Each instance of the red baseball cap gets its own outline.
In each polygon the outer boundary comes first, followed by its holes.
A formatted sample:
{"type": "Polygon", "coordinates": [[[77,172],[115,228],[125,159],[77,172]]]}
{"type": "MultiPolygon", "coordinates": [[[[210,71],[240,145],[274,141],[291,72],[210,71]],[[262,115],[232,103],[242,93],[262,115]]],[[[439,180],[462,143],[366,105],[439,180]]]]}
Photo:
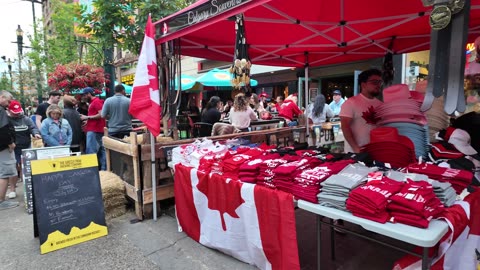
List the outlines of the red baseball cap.
{"type": "Polygon", "coordinates": [[[15,114],[18,114],[23,113],[23,110],[19,101],[15,100],[12,100],[8,108],[9,111],[15,114]]]}

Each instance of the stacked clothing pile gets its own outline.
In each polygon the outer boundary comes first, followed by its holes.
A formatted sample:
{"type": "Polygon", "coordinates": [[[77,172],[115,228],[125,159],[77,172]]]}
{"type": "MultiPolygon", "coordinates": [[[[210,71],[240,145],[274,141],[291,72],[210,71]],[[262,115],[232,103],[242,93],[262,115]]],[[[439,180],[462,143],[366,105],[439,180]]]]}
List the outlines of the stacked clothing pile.
{"type": "Polygon", "coordinates": [[[390,179],[384,176],[381,180],[374,180],[353,190],[350,194],[347,200],[346,205],[347,210],[351,211],[353,215],[381,223],[385,223],[391,218],[387,210],[388,199],[402,189],[404,183],[390,179]]]}
{"type": "Polygon", "coordinates": [[[260,173],[257,178],[256,184],[259,185],[269,187],[275,189],[276,187],[274,183],[273,182],[274,176],[275,178],[274,169],[277,167],[282,164],[288,163],[289,162],[288,158],[292,156],[285,155],[287,156],[266,159],[260,164],[259,169],[259,173],[260,173]]]}
{"type": "Polygon", "coordinates": [[[261,163],[265,160],[260,156],[256,158],[246,162],[241,165],[239,169],[239,180],[243,182],[252,183],[256,183],[258,174],[259,174],[259,170],[261,163]]]}
{"type": "Polygon", "coordinates": [[[409,172],[420,173],[427,175],[431,179],[437,180],[441,182],[449,182],[455,190],[457,194],[460,194],[466,187],[472,183],[473,176],[473,172],[462,170],[449,168],[445,168],[432,164],[425,163],[419,164],[415,163],[408,166],[407,169],[409,172]]]}
{"type": "Polygon", "coordinates": [[[304,170],[309,169],[321,164],[322,162],[321,160],[314,157],[310,157],[302,158],[298,157],[298,160],[287,163],[280,165],[273,170],[275,176],[273,180],[274,185],[280,190],[287,191],[285,192],[293,193],[293,182],[294,178],[304,170]]]}
{"type": "Polygon", "coordinates": [[[226,153],[223,162],[223,175],[230,178],[234,179],[238,179],[240,166],[244,163],[263,154],[264,152],[263,150],[255,148],[240,147],[235,151],[230,151],[226,153]]]}
{"type": "Polygon", "coordinates": [[[431,219],[439,216],[444,210],[444,206],[434,193],[432,185],[425,181],[415,181],[407,180],[400,192],[397,193],[390,197],[391,202],[387,205],[387,209],[390,213],[391,217],[389,221],[395,223],[401,223],[422,228],[427,228],[431,219]]]}
{"type": "Polygon", "coordinates": [[[320,184],[326,179],[332,175],[340,172],[343,168],[349,164],[353,163],[353,160],[343,160],[336,162],[326,162],[315,167],[311,169],[305,170],[301,172],[294,179],[292,187],[292,193],[296,198],[305,200],[314,203],[318,203],[318,194],[320,191],[320,184]]]}
{"type": "Polygon", "coordinates": [[[346,201],[351,191],[362,184],[366,182],[369,173],[376,170],[378,168],[370,168],[358,163],[356,164],[351,164],[346,167],[336,175],[331,175],[328,179],[321,183],[322,189],[318,196],[318,201],[320,205],[339,209],[346,210],[346,201]]]}
{"type": "Polygon", "coordinates": [[[432,185],[435,194],[445,206],[449,207],[453,205],[456,200],[456,195],[455,191],[450,183],[446,182],[441,182],[434,180],[429,179],[428,182],[432,185]]]}

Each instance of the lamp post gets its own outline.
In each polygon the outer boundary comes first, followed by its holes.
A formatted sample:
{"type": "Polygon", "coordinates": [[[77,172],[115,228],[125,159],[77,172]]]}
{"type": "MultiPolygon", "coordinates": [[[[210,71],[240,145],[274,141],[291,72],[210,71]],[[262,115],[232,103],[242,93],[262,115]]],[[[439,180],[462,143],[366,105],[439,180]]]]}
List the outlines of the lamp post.
{"type": "Polygon", "coordinates": [[[17,41],[18,49],[19,69],[19,78],[20,96],[20,100],[23,108],[24,106],[25,108],[25,101],[23,85],[22,74],[22,68],[21,63],[22,65],[23,47],[23,31],[20,26],[19,24],[17,30],[16,28],[17,41]]]}

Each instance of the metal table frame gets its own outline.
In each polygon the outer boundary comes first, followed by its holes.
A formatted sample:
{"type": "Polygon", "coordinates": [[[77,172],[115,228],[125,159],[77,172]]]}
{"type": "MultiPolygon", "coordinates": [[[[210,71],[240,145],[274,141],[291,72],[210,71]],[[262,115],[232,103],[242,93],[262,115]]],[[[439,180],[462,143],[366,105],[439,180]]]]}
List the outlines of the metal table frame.
{"type": "Polygon", "coordinates": [[[430,268],[431,262],[428,252],[429,248],[435,246],[448,231],[448,223],[438,220],[431,220],[429,228],[425,229],[418,228],[402,224],[397,224],[389,223],[383,224],[354,216],[349,212],[322,206],[301,200],[298,200],[298,208],[308,211],[317,215],[317,269],[321,270],[321,238],[322,240],[321,225],[323,224],[330,227],[331,241],[331,256],[334,261],[335,257],[335,235],[334,228],[341,228],[342,231],[370,241],[422,258],[422,270],[426,270],[430,268]],[[362,226],[366,230],[411,244],[422,247],[423,251],[421,255],[397,246],[392,245],[347,229],[342,226],[338,226],[333,223],[334,219],[339,219],[362,226]],[[322,221],[322,217],[330,218],[329,222],[322,221]]]}

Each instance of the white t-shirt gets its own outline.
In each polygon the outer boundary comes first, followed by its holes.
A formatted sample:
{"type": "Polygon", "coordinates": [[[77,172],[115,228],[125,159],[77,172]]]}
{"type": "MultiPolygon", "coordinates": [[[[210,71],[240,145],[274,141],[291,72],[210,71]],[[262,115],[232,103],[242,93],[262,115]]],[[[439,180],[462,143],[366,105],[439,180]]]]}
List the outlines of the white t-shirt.
{"type": "Polygon", "coordinates": [[[307,109],[307,117],[313,120],[313,124],[317,125],[321,124],[325,122],[327,117],[332,117],[334,116],[333,112],[327,103],[326,105],[325,103],[322,113],[318,116],[314,116],[312,111],[313,111],[314,104],[313,103],[309,105],[307,109]]]}
{"type": "MultiPolygon", "coordinates": [[[[371,107],[375,108],[382,104],[382,102],[375,98],[369,99],[362,94],[359,94],[353,97],[352,97],[345,101],[343,105],[340,113],[340,117],[345,117],[352,118],[351,127],[355,141],[361,147],[369,143],[370,139],[370,131],[377,126],[367,122],[363,117],[363,113],[367,111],[371,107]]],[[[345,153],[354,151],[345,139],[345,144],[344,149],[345,153]]]]}
{"type": "Polygon", "coordinates": [[[253,120],[257,120],[258,118],[256,113],[248,106],[246,111],[242,111],[236,112],[234,106],[230,111],[229,116],[229,120],[232,125],[239,129],[244,129],[249,127],[250,125],[250,121],[253,120]]]}

